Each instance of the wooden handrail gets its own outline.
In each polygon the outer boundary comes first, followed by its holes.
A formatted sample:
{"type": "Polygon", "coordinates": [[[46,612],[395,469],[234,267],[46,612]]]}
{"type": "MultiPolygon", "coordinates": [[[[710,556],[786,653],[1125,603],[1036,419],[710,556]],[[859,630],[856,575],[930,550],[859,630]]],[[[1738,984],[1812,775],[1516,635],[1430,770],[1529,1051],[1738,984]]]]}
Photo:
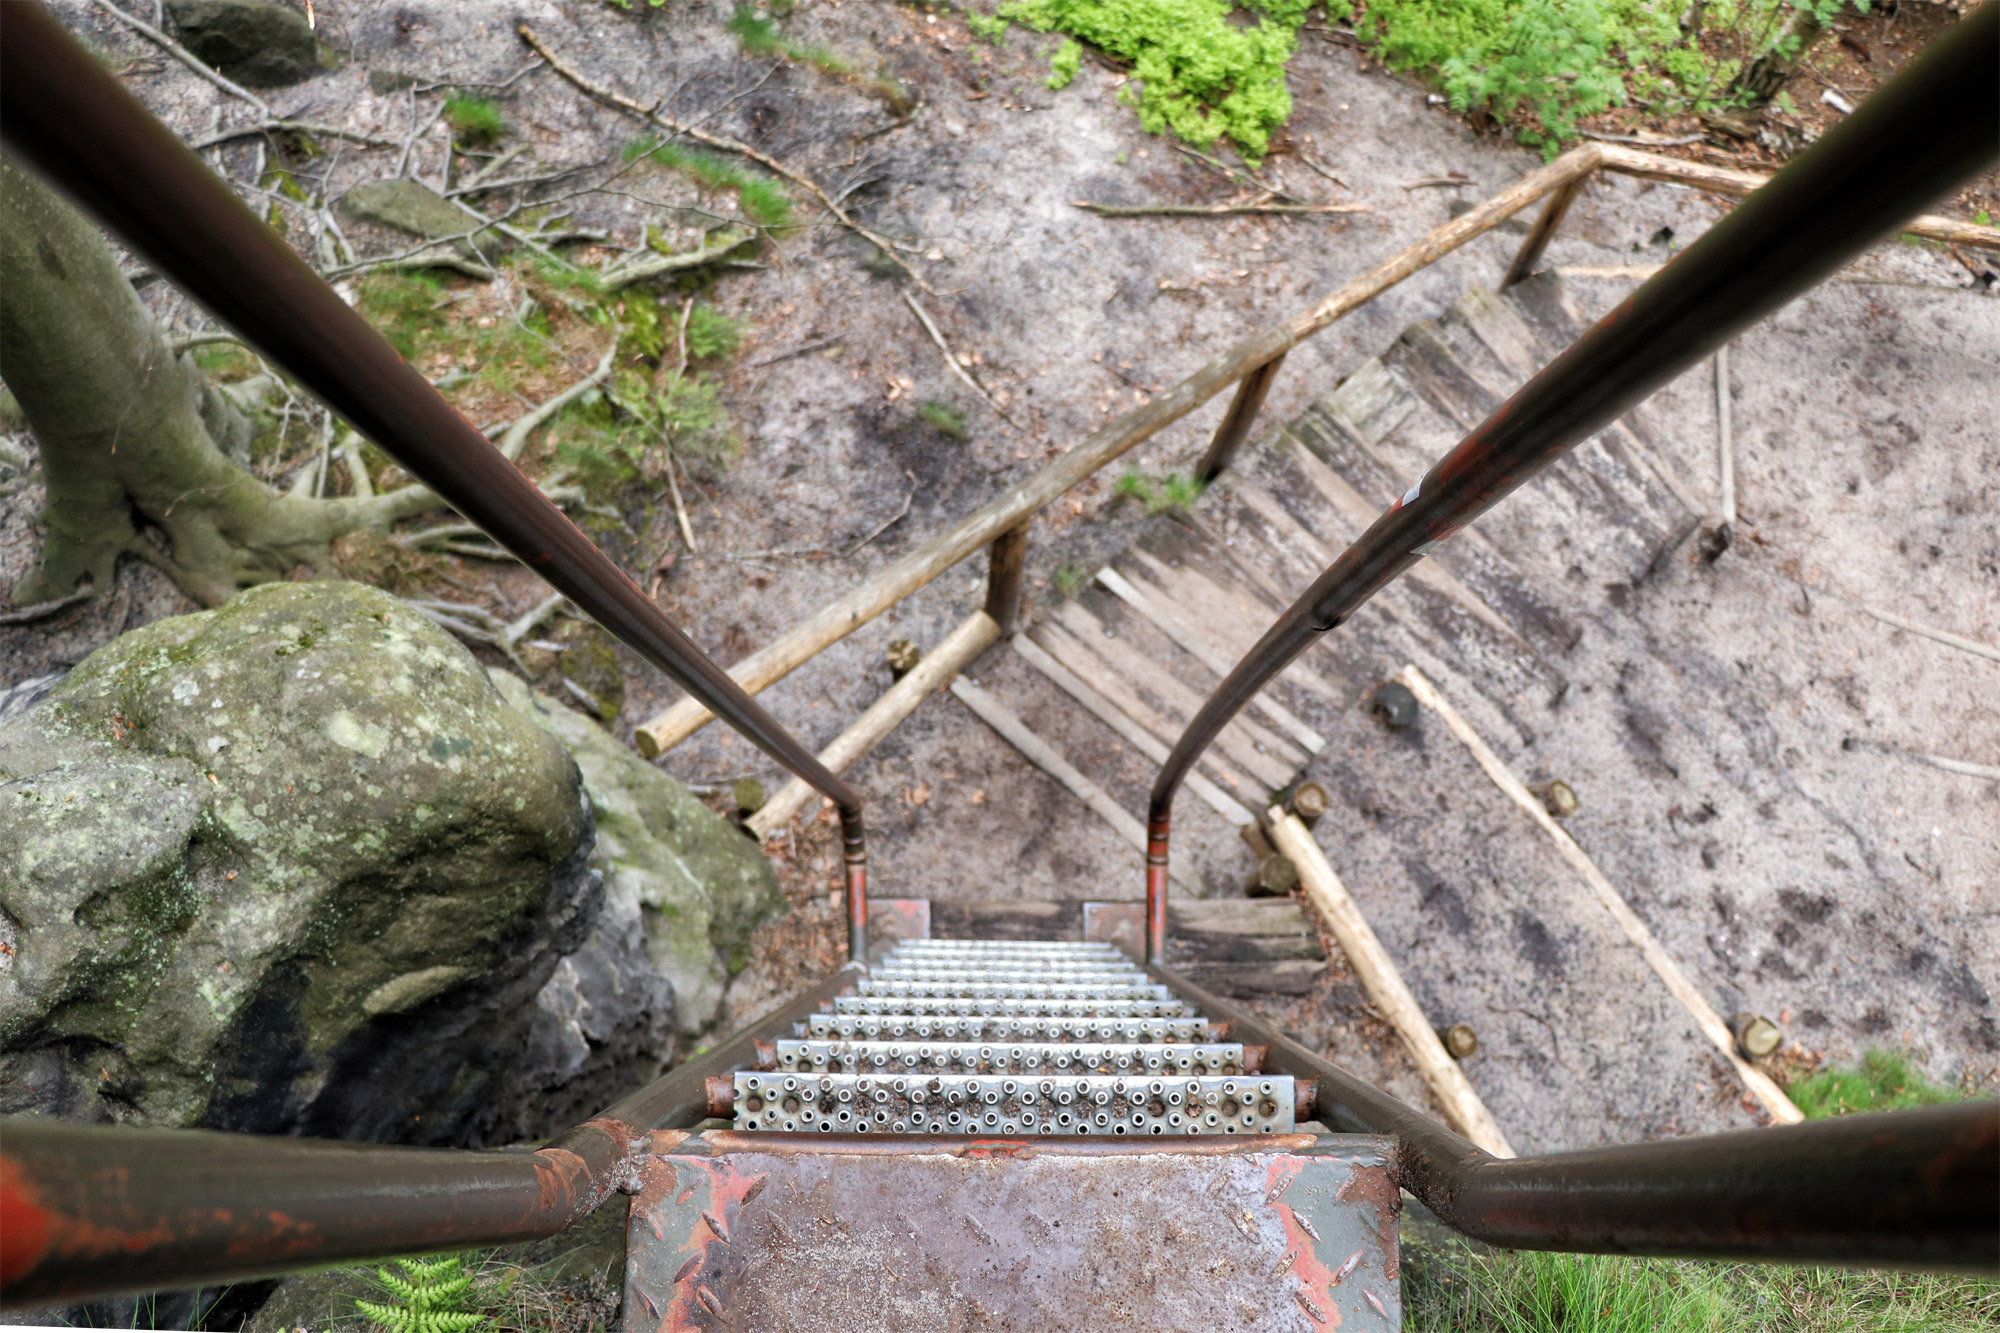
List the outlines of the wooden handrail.
{"type": "MultiPolygon", "coordinates": [[[[1740,197],[1764,185],[1768,176],[1655,155],[1617,145],[1591,142],[1559,157],[1283,322],[1252,334],[1151,402],[1124,414],[1036,473],[732,667],[729,674],[750,694],[757,694],[993,541],[1029,522],[1032,516],[1110,463],[1233,385],[1254,378],[1252,393],[1239,395],[1244,412],[1232,411],[1209,450],[1217,471],[1248,431],[1270,377],[1261,373],[1294,346],[1527,207],[1553,194],[1563,206],[1598,169],[1740,197]]],[[[691,696],[677,702],[635,729],[635,741],[642,754],[653,759],[709,723],[713,715],[691,696]]],[[[2000,251],[2000,229],[1928,214],[1913,219],[1903,230],[1921,238],[2000,251]]],[[[1561,219],[1563,208],[1551,207],[1508,272],[1510,281],[1526,276],[1561,219]]]]}
{"type": "MultiPolygon", "coordinates": [[[[1713,166],[1651,154],[1618,145],[1603,144],[1601,169],[1646,179],[1678,184],[1739,198],[1761,187],[1770,179],[1768,175],[1713,166]]],[[[1945,243],[1967,245],[2000,253],[2000,228],[1929,214],[1916,216],[1902,230],[1907,234],[1945,243]]]]}
{"type": "MultiPolygon", "coordinates": [[[[1598,166],[1603,146],[1590,143],[1554,160],[1285,321],[1241,339],[1219,357],[1150,402],[1119,417],[1034,474],[732,667],[729,674],[750,694],[759,693],[832,644],[861,627],[996,538],[1018,526],[1108,464],[1294,346],[1563,185],[1588,174],[1598,166]]],[[[635,740],[642,754],[651,759],[713,720],[707,708],[686,697],[636,729],[635,740]]]]}

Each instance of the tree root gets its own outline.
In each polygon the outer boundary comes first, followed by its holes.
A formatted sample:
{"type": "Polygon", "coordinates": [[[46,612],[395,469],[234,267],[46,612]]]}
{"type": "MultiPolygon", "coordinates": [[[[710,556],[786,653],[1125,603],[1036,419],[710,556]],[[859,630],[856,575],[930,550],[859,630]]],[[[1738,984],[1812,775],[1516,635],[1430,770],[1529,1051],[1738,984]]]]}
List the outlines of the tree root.
{"type": "Polygon", "coordinates": [[[927,294],[937,296],[933,288],[897,253],[903,247],[860,223],[812,179],[749,144],[683,124],[609,88],[592,82],[558,55],[524,22],[516,24],[520,37],[563,78],[587,94],[642,119],[669,134],[690,138],[716,149],[746,157],[809,192],[843,226],[877,246],[927,294]]]}

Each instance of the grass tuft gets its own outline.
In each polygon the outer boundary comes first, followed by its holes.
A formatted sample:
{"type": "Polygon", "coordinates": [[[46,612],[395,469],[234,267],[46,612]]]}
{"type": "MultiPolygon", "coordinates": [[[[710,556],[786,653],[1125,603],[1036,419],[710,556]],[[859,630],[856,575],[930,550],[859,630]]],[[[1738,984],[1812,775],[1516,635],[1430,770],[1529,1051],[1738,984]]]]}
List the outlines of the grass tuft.
{"type": "Polygon", "coordinates": [[[1896,1330],[1911,1333],[1967,1333],[1994,1328],[2000,1319],[2000,1283],[1978,1278],[1530,1252],[1476,1253],[1461,1245],[1412,1246],[1404,1253],[1404,1327],[1417,1333],[1824,1333],[1896,1330]]]}
{"type": "Polygon", "coordinates": [[[743,52],[757,56],[775,56],[803,63],[860,88],[883,102],[894,115],[900,118],[908,115],[913,105],[907,91],[891,80],[864,73],[846,58],[826,47],[799,41],[782,32],[771,18],[761,16],[748,5],[739,5],[725,25],[727,30],[737,37],[743,52]]]}
{"type": "Polygon", "coordinates": [[[1933,1085],[1911,1068],[1908,1054],[1883,1050],[1867,1051],[1858,1069],[1825,1069],[1794,1082],[1786,1091],[1807,1119],[1939,1104],[1961,1100],[1964,1094],[1954,1089],[1933,1085]]]}
{"type": "Polygon", "coordinates": [[[716,154],[671,143],[643,141],[626,150],[627,161],[644,157],[688,176],[706,188],[734,193],[745,216],[765,227],[782,230],[793,225],[792,201],[781,187],[766,177],[752,173],[734,161],[716,154]]]}
{"type": "Polygon", "coordinates": [[[936,430],[954,440],[963,441],[969,437],[964,413],[946,403],[929,399],[918,406],[918,416],[936,430]]]}
{"type": "Polygon", "coordinates": [[[460,94],[448,98],[445,104],[445,118],[459,142],[470,146],[483,147],[496,142],[506,133],[507,125],[497,103],[491,100],[460,94]]]}
{"type": "Polygon", "coordinates": [[[1129,470],[1113,486],[1114,494],[1140,502],[1148,516],[1171,510],[1184,511],[1191,509],[1204,490],[1203,485],[1191,477],[1175,473],[1157,481],[1134,470],[1129,470]]]}

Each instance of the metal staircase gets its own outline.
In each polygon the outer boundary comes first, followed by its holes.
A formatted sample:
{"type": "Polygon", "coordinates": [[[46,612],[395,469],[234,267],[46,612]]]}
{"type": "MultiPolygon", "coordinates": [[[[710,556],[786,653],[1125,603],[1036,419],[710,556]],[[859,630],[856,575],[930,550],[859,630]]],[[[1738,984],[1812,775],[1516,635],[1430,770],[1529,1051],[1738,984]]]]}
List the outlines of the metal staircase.
{"type": "Polygon", "coordinates": [[[801,1037],[777,1041],[771,1071],[737,1071],[733,1076],[733,1111],[738,1129],[832,1133],[1063,1135],[1250,1135],[1290,1132],[1295,1124],[1292,1077],[1259,1077],[1241,1043],[1211,1041],[1211,1024],[1108,945],[1092,943],[1010,943],[941,940],[899,942],[851,995],[834,998],[832,1014],[800,1023],[801,1037]],[[1187,1040],[1163,1041],[1169,1025],[1181,1028],[1187,1040]],[[852,1030],[853,1038],[813,1035],[815,1030],[852,1030]]]}
{"type": "MultiPolygon", "coordinates": [[[[1402,1189],[1459,1232],[1506,1247],[1990,1271],[2000,1234],[2000,1107],[1982,1102],[1512,1160],[1500,1159],[1189,982],[1166,965],[1173,795],[1212,741],[1307,645],[1342,625],[1419,560],[1701,356],[1990,163],[2000,130],[1994,61],[2000,5],[1979,9],[1496,408],[1470,374],[1431,385],[1459,426],[1484,419],[1375,518],[1241,658],[1166,754],[1147,809],[1143,970],[1103,943],[915,941],[872,952],[861,799],[715,664],[39,5],[0,4],[0,119],[7,145],[553,586],[839,809],[851,961],[789,1007],[530,1152],[478,1152],[9,1119],[0,1157],[0,1304],[10,1308],[547,1237],[575,1224],[620,1191],[632,1195],[625,1319],[631,1329],[1388,1328],[1399,1323],[1396,1230],[1402,1189]]],[[[1276,366],[1301,337],[1545,193],[1550,197],[1508,280],[1523,278],[1591,168],[1554,163],[1306,314],[1261,333],[1146,409],[1167,421],[1235,381],[1239,389],[1200,473],[1212,478],[1242,444],[1276,366]]],[[[1040,499],[1016,497],[978,521],[993,549],[989,625],[1009,625],[1017,608],[1026,517],[1116,454],[1077,452],[1052,468],[1040,499]]],[[[1469,367],[1479,351],[1447,326],[1424,338],[1469,367]]],[[[1370,449],[1388,439],[1355,401],[1348,425],[1370,449]]],[[[1634,561],[1674,536],[1666,521],[1627,544],[1634,561]]],[[[1391,366],[1418,377],[1455,362],[1411,354],[1391,366]]],[[[1577,523],[1588,517],[1594,483],[1573,490],[1577,523]]]]}
{"type": "Polygon", "coordinates": [[[902,941],[819,1011],[791,1021],[791,1035],[755,1044],[756,1068],[737,1069],[712,1085],[710,1110],[731,1112],[731,1125],[654,1136],[629,1224],[625,1310],[628,1329],[1174,1328],[1395,1329],[1400,1321],[1393,1139],[1328,1133],[1301,1114],[1295,1077],[1262,1069],[1267,1047],[1230,1039],[1230,1021],[1205,1014],[1106,943],[928,940],[902,941]]]}

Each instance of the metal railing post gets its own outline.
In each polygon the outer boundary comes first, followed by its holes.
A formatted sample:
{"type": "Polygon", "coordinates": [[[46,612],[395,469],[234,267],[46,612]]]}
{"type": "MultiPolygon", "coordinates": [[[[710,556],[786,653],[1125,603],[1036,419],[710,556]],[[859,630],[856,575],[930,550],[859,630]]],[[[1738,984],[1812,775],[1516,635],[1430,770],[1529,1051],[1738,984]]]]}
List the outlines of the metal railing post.
{"type": "Polygon", "coordinates": [[[1250,433],[1273,380],[1287,354],[1281,351],[1277,356],[1249,371],[1240,382],[1228,408],[1195,472],[1196,481],[1205,485],[1230,466],[1240,446],[1250,433]]]}
{"type": "Polygon", "coordinates": [[[1503,292],[1532,275],[1536,264],[1559,228],[1568,210],[1581,192],[1593,173],[1587,173],[1563,185],[1550,196],[1532,226],[1499,285],[1499,290],[1503,292]]]}

